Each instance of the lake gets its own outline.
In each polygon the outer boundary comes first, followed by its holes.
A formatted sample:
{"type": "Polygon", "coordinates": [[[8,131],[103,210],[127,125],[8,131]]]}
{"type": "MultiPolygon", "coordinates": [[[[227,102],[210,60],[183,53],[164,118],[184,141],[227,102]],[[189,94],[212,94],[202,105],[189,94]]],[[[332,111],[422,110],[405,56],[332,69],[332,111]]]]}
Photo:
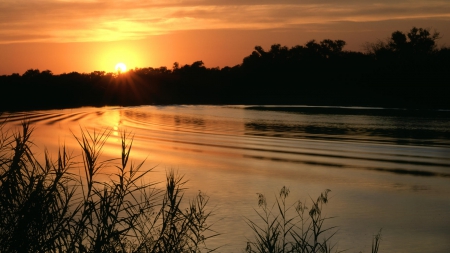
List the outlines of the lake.
{"type": "MultiPolygon", "coordinates": [[[[382,228],[381,252],[450,252],[450,111],[422,111],[376,108],[287,106],[154,106],[87,108],[7,113],[1,115],[1,120],[6,120],[6,129],[16,129],[24,119],[30,121],[34,128],[33,140],[35,153],[42,158],[45,148],[52,154],[63,144],[77,156],[81,153],[73,135],[80,136],[80,129],[99,132],[108,129],[111,135],[103,151],[105,159],[120,156],[120,131],[126,131],[135,135],[131,157],[136,163],[144,160],[148,168],[154,167],[150,180],[163,181],[166,169],[174,169],[188,179],[188,198],[200,190],[210,196],[210,206],[215,213],[210,222],[214,222],[213,228],[222,235],[206,243],[211,247],[223,245],[218,252],[244,252],[247,238],[254,239],[251,231],[245,222],[245,217],[258,221],[254,209],[258,209],[256,192],[266,194],[269,203],[284,185],[292,190],[288,198],[291,204],[297,200],[308,201],[327,189],[331,189],[329,202],[325,208],[326,215],[336,217],[326,222],[325,227],[338,226],[338,231],[333,240],[337,249],[349,252],[370,252],[372,237],[382,228]]],[[[103,170],[105,178],[111,172],[103,170]]]]}

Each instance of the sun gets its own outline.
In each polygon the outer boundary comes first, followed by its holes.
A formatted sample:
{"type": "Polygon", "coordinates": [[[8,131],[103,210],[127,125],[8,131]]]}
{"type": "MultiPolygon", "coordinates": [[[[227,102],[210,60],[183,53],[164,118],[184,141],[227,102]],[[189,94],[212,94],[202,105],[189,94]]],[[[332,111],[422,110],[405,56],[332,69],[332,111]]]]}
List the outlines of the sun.
{"type": "Polygon", "coordinates": [[[117,63],[115,67],[115,70],[120,73],[127,71],[125,70],[127,69],[125,64],[121,62],[119,63],[117,63]]]}

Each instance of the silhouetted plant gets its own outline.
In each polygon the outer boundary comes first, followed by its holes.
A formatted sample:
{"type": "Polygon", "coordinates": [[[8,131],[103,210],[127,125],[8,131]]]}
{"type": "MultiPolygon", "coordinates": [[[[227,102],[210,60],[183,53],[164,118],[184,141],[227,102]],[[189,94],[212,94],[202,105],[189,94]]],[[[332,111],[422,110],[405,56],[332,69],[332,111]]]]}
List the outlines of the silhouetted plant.
{"type": "Polygon", "coordinates": [[[74,72],[55,75],[49,70],[30,69],[21,75],[17,74],[0,76],[2,94],[20,94],[20,100],[15,96],[4,96],[0,102],[0,111],[9,110],[27,110],[63,108],[70,108],[83,106],[173,104],[286,104],[375,106],[388,107],[449,109],[450,105],[449,99],[450,89],[448,83],[449,47],[436,47],[440,34],[423,28],[414,27],[407,32],[395,31],[387,39],[366,44],[366,53],[344,50],[346,41],[325,39],[321,41],[311,40],[302,45],[297,45],[290,48],[277,44],[272,45],[268,51],[257,45],[252,52],[234,67],[214,68],[207,68],[201,60],[182,66],[175,62],[171,70],[166,67],[153,68],[149,67],[132,69],[119,75],[97,71],[90,73],[80,73],[74,72]]]}
{"type": "MultiPolygon", "coordinates": [[[[328,197],[329,189],[325,190],[316,200],[311,199],[311,206],[309,210],[305,203],[298,201],[291,205],[285,202],[291,190],[284,186],[276,197],[275,202],[271,207],[268,207],[266,199],[263,194],[258,193],[258,205],[261,211],[255,210],[262,222],[258,223],[246,218],[246,222],[253,231],[255,238],[247,242],[246,252],[251,253],[286,253],[290,252],[309,253],[331,253],[335,245],[330,242],[331,239],[337,232],[334,227],[324,228],[324,222],[328,219],[334,218],[323,216],[323,206],[329,201],[328,197]]],[[[381,230],[374,238],[372,245],[372,253],[378,252],[381,235],[381,230]]]]}
{"type": "MultiPolygon", "coordinates": [[[[188,203],[183,203],[186,181],[172,170],[167,172],[165,189],[158,189],[155,182],[145,182],[146,176],[153,169],[142,169],[144,162],[137,164],[129,162],[133,141],[133,137],[128,133],[122,131],[121,154],[116,172],[110,176],[109,180],[103,181],[97,179],[101,170],[111,164],[112,160],[101,160],[101,151],[111,132],[107,130],[98,133],[81,130],[81,137],[75,137],[82,150],[84,177],[70,172],[77,165],[63,146],[58,152],[58,158],[53,162],[45,152],[45,163],[41,164],[33,155],[30,138],[33,130],[28,123],[22,123],[21,130],[11,134],[3,129],[3,125],[0,121],[0,252],[187,252],[216,251],[205,246],[206,239],[219,235],[207,223],[212,213],[206,210],[209,198],[201,192],[188,203]]],[[[253,231],[256,238],[247,242],[246,253],[263,252],[272,253],[299,252],[304,253],[331,252],[336,246],[329,241],[336,234],[335,227],[324,228],[324,222],[332,217],[326,217],[323,213],[324,205],[329,201],[327,188],[316,200],[312,199],[309,209],[304,202],[298,201],[291,205],[286,201],[291,191],[286,187],[282,187],[272,206],[268,206],[265,195],[258,193],[258,205],[262,211],[255,210],[262,223],[246,219],[246,222],[253,231]]],[[[378,253],[381,239],[381,229],[374,237],[372,243],[372,253],[378,253]]]]}
{"type": "Polygon", "coordinates": [[[253,231],[255,235],[255,241],[248,241],[246,251],[249,252],[268,252],[272,253],[285,252],[331,252],[334,246],[329,243],[330,239],[334,236],[335,232],[324,237],[324,233],[336,227],[323,228],[324,221],[329,218],[322,216],[322,206],[328,202],[328,194],[329,190],[324,191],[315,201],[311,199],[312,205],[306,216],[305,213],[307,209],[306,204],[299,201],[291,205],[287,204],[286,199],[290,192],[288,188],[283,187],[276,199],[275,203],[269,208],[267,204],[264,194],[258,194],[258,206],[262,208],[262,212],[255,210],[263,222],[260,226],[254,221],[247,219],[247,223],[253,231]],[[295,212],[292,217],[290,212],[295,212]]]}
{"type": "Polygon", "coordinates": [[[379,251],[379,247],[381,240],[381,228],[380,230],[377,234],[373,236],[371,252],[373,253],[377,253],[379,251]]]}
{"type": "Polygon", "coordinates": [[[0,155],[0,252],[187,252],[214,251],[207,248],[205,242],[209,238],[217,235],[206,223],[211,214],[206,209],[208,197],[200,192],[189,204],[183,204],[184,185],[186,182],[172,170],[167,171],[166,189],[158,189],[155,182],[145,182],[146,176],[153,169],[142,169],[143,162],[136,165],[129,161],[133,138],[127,133],[122,133],[122,150],[120,164],[116,166],[117,171],[106,181],[101,181],[98,177],[102,168],[111,164],[112,160],[101,161],[101,151],[109,135],[109,131],[89,133],[82,130],[81,137],[75,137],[82,150],[84,177],[69,172],[76,167],[64,146],[59,151],[57,160],[53,161],[45,153],[45,164],[41,165],[32,153],[30,137],[33,132],[28,123],[22,123],[22,131],[9,135],[1,128],[0,155]]]}
{"type": "Polygon", "coordinates": [[[414,27],[406,34],[400,31],[396,31],[392,33],[390,38],[388,38],[386,42],[380,41],[376,43],[370,43],[366,44],[366,49],[369,53],[377,55],[388,52],[397,53],[404,57],[412,57],[418,55],[425,54],[429,54],[433,52],[436,48],[436,42],[440,37],[440,33],[435,30],[432,34],[429,29],[426,29],[414,27]]]}
{"type": "Polygon", "coordinates": [[[10,136],[4,136],[0,150],[1,154],[0,187],[0,244],[1,252],[53,252],[61,249],[60,245],[66,243],[66,237],[69,233],[71,216],[69,211],[70,201],[74,195],[74,189],[66,186],[73,179],[67,170],[70,166],[70,162],[64,149],[60,150],[57,161],[54,163],[48,159],[47,153],[44,166],[37,162],[30,149],[30,138],[32,130],[25,122],[22,126],[22,132],[17,132],[10,136]]]}

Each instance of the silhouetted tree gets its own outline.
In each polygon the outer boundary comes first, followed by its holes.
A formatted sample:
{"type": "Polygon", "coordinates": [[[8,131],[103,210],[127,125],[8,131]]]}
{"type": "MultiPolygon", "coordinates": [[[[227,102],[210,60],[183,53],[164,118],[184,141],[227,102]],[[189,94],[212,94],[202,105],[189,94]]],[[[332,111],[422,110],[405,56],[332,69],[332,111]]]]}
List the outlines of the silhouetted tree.
{"type": "Polygon", "coordinates": [[[53,76],[53,74],[51,70],[45,70],[40,73],[42,77],[43,76],[53,76]]]}
{"type": "Polygon", "coordinates": [[[320,42],[320,43],[322,54],[326,57],[330,57],[331,55],[335,55],[342,52],[343,48],[346,44],[345,41],[341,40],[334,40],[326,39],[320,42]]]}
{"type": "Polygon", "coordinates": [[[434,33],[430,33],[429,29],[426,29],[414,27],[405,35],[402,31],[397,31],[393,32],[391,36],[386,43],[380,41],[376,43],[370,43],[366,45],[366,49],[369,53],[374,54],[378,56],[383,55],[381,56],[389,55],[388,51],[389,52],[393,52],[404,56],[419,55],[423,55],[431,53],[436,49],[436,42],[439,38],[439,33],[435,31],[434,33]]]}
{"type": "Polygon", "coordinates": [[[433,51],[436,47],[436,40],[439,39],[439,33],[435,31],[432,35],[428,29],[426,29],[413,27],[407,35],[409,39],[409,43],[410,43],[413,50],[413,53],[429,53],[433,51]]]}
{"type": "Polygon", "coordinates": [[[40,72],[39,69],[30,69],[28,70],[21,76],[27,79],[29,79],[39,76],[40,72]]]}
{"type": "Polygon", "coordinates": [[[91,73],[80,73],[74,72],[55,75],[49,70],[28,69],[23,75],[0,76],[1,94],[20,94],[20,101],[14,96],[5,96],[0,102],[0,111],[85,106],[191,103],[196,104],[292,104],[329,105],[368,105],[410,107],[439,107],[450,108],[450,89],[449,81],[450,48],[437,48],[436,42],[439,38],[439,32],[431,32],[427,29],[413,27],[407,34],[397,30],[386,40],[366,44],[366,53],[344,51],[345,41],[326,39],[321,41],[311,40],[304,44],[290,47],[274,44],[266,51],[260,46],[255,46],[253,51],[239,64],[232,67],[217,68],[207,68],[202,60],[181,66],[175,61],[171,70],[164,66],[156,68],[149,67],[132,69],[120,75],[103,71],[95,71],[91,73]]]}

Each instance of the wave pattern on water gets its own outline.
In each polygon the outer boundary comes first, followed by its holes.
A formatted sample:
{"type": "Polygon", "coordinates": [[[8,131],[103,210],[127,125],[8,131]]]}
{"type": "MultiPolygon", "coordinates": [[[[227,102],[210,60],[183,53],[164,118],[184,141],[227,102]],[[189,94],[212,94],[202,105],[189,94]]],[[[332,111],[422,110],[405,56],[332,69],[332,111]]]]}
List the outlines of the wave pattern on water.
{"type": "Polygon", "coordinates": [[[245,246],[244,238],[251,236],[242,221],[242,215],[257,220],[257,216],[251,216],[255,192],[271,192],[284,185],[291,186],[294,198],[301,197],[295,193],[301,191],[312,196],[329,187],[335,195],[333,201],[340,204],[333,207],[333,216],[337,216],[345,223],[336,236],[343,235],[339,243],[344,248],[356,247],[357,251],[371,251],[363,248],[370,244],[371,234],[382,228],[384,240],[381,247],[388,252],[412,252],[426,244],[428,250],[435,252],[446,252],[450,245],[439,238],[447,238],[450,234],[450,200],[450,112],[407,112],[400,110],[387,110],[380,108],[331,108],[259,106],[144,106],[132,107],[79,108],[75,109],[25,112],[0,115],[0,121],[7,121],[3,129],[17,128],[22,121],[33,123],[34,131],[33,142],[43,147],[57,147],[62,143],[73,149],[78,145],[73,139],[81,129],[89,131],[108,130],[111,135],[106,146],[105,155],[114,157],[120,144],[120,132],[127,131],[134,135],[132,158],[164,168],[179,168],[191,182],[190,187],[210,193],[212,203],[216,208],[218,217],[224,217],[225,223],[218,223],[216,229],[226,234],[212,244],[219,246],[224,245],[223,252],[243,251],[232,246],[239,243],[245,246]]]}
{"type": "Polygon", "coordinates": [[[187,152],[206,153],[212,148],[219,149],[223,152],[240,156],[244,159],[254,159],[287,163],[326,166],[332,168],[362,169],[374,171],[423,176],[450,177],[450,156],[446,155],[450,146],[450,133],[449,120],[443,116],[433,124],[423,124],[424,119],[428,122],[431,116],[415,118],[413,122],[408,121],[410,116],[396,115],[391,112],[380,115],[377,110],[372,116],[369,109],[359,110],[345,114],[347,107],[343,112],[336,108],[331,108],[333,112],[314,109],[320,114],[313,114],[310,107],[263,107],[238,108],[216,107],[174,107],[98,108],[28,112],[1,115],[0,120],[6,120],[10,123],[27,122],[49,126],[61,124],[85,126],[93,128],[92,121],[96,120],[106,127],[111,127],[111,123],[107,123],[111,116],[101,117],[112,113],[116,118],[114,124],[134,133],[143,142],[157,142],[183,146],[176,149],[187,152]],[[386,125],[386,121],[402,122],[396,126],[386,125]],[[214,110],[223,111],[219,116],[215,115],[214,110]]]}

